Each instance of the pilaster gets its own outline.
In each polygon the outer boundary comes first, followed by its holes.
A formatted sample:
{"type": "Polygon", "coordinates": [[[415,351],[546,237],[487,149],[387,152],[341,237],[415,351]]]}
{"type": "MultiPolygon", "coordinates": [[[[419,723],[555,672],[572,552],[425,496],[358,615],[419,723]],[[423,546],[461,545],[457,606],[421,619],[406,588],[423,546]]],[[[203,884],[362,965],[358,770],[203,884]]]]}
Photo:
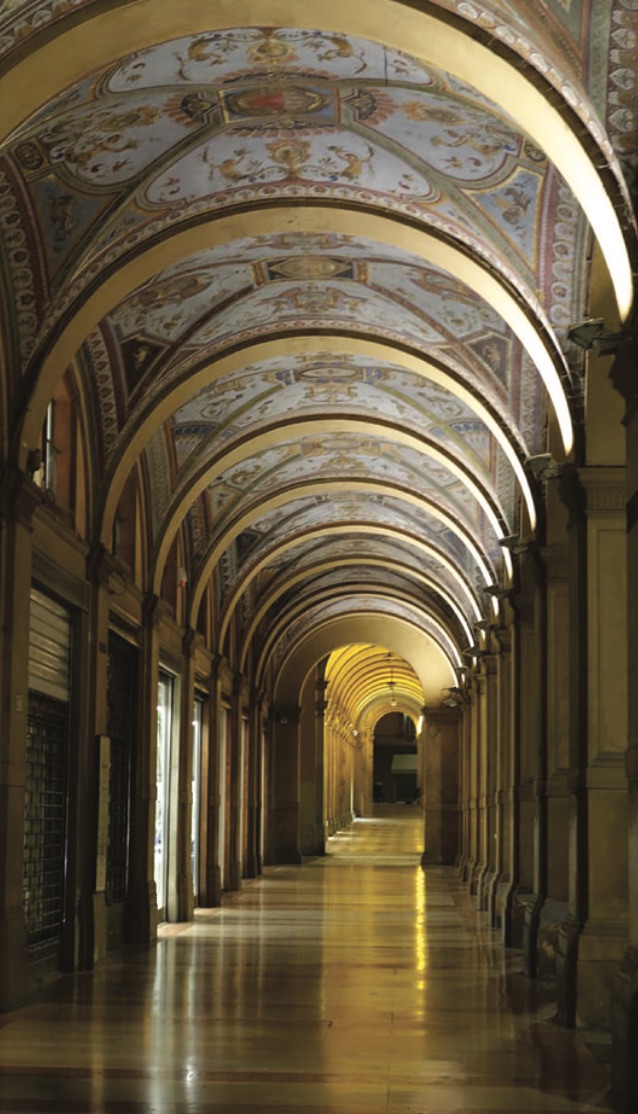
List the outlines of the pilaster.
{"type": "Polygon", "coordinates": [[[193,801],[192,796],[193,766],[193,714],[195,691],[195,650],[199,637],[194,630],[187,628],[184,632],[182,640],[183,665],[180,692],[180,739],[178,777],[178,820],[177,843],[178,856],[176,881],[177,887],[177,921],[188,921],[194,918],[194,893],[191,850],[193,801]]]}
{"type": "Polygon", "coordinates": [[[301,711],[300,706],[278,706],[272,709],[271,721],[274,789],[271,811],[271,833],[274,859],[275,863],[298,863],[302,861],[299,849],[299,731],[301,711]]]}
{"type": "MultiPolygon", "coordinates": [[[[631,1110],[638,1108],[638,1062],[635,1054],[638,1041],[638,888],[635,883],[638,873],[638,684],[629,684],[627,704],[628,709],[626,768],[627,784],[628,873],[630,881],[628,893],[628,932],[627,947],[614,979],[612,1002],[612,1085],[615,1098],[621,1108],[631,1110]]],[[[628,676],[635,679],[638,674],[638,511],[638,388],[636,382],[638,363],[638,348],[635,337],[631,337],[619,350],[611,370],[612,383],[624,398],[626,409],[624,420],[626,449],[625,518],[627,545],[627,654],[628,676]]]]}
{"type": "Polygon", "coordinates": [[[220,762],[221,746],[222,695],[221,674],[223,659],[217,654],[212,663],[209,687],[208,716],[208,733],[205,766],[206,773],[202,806],[205,811],[206,843],[204,850],[205,859],[204,874],[205,884],[200,890],[199,902],[202,907],[214,907],[220,905],[222,894],[220,859],[221,854],[220,839],[220,801],[223,784],[220,762]]]}
{"type": "Polygon", "coordinates": [[[426,708],[425,720],[424,839],[424,850],[421,861],[422,866],[437,864],[453,864],[458,853],[459,813],[458,792],[459,744],[460,715],[458,709],[442,708],[426,708]]]}
{"type": "Polygon", "coordinates": [[[154,853],[157,741],[157,696],[160,650],[160,623],[165,607],[157,596],[150,594],[144,599],[140,632],[140,685],[138,743],[134,756],[131,786],[130,860],[130,879],[127,909],[128,938],[134,944],[148,944],[156,939],[158,918],[157,895],[154,873],[154,853]]]}
{"type": "Polygon", "coordinates": [[[23,899],[24,843],[29,629],[24,617],[31,586],[32,544],[32,515],[39,501],[38,489],[18,471],[5,475],[0,490],[1,505],[0,557],[0,682],[2,698],[0,704],[0,1010],[12,1009],[23,1000],[27,989],[26,935],[23,899]]]}
{"type": "Polygon", "coordinates": [[[627,941],[627,786],[625,774],[625,755],[627,744],[627,653],[625,505],[625,470],[620,467],[585,467],[578,472],[580,520],[572,523],[572,544],[577,546],[575,589],[579,591],[578,614],[585,618],[582,632],[572,629],[572,640],[580,634],[583,640],[573,676],[569,789],[571,799],[569,913],[559,932],[557,995],[560,1020],[585,1027],[606,1028],[610,1024],[612,987],[615,969],[623,955],[627,941]]]}

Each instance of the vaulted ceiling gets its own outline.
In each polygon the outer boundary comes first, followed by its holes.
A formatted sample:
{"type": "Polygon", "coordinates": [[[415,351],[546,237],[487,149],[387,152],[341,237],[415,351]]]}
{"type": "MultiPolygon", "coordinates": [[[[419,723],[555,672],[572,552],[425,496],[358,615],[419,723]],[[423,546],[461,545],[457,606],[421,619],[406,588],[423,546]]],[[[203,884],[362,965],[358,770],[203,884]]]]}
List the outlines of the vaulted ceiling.
{"type": "Polygon", "coordinates": [[[577,452],[583,368],[566,335],[569,325],[586,317],[592,238],[598,239],[621,320],[631,312],[636,241],[628,188],[634,175],[638,11],[630,0],[369,1],[365,3],[216,2],[0,1],[0,207],[4,373],[3,439],[23,467],[57,380],[71,367],[85,407],[92,538],[108,543],[119,498],[132,468],[142,469],[148,494],[147,588],[158,590],[169,546],[180,535],[188,573],[191,623],[212,576],[219,647],[235,615],[241,620],[243,661],[255,639],[260,661],[276,668],[310,633],[347,615],[376,615],[401,630],[414,627],[432,648],[434,689],[450,684],[486,608],[485,586],[511,577],[511,561],[498,538],[535,527],[540,490],[524,467],[526,459],[551,447],[560,458],[577,452]]]}

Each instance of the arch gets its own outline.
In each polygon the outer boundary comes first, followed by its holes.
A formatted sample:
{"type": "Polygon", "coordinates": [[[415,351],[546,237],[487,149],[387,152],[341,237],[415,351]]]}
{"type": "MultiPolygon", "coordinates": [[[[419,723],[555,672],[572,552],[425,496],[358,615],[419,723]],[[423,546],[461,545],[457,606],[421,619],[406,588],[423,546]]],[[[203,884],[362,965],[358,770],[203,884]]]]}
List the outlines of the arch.
{"type": "MultiPolygon", "coordinates": [[[[102,517],[102,542],[110,536],[111,523],[118,495],[136,458],[157,428],[177,409],[201,389],[245,367],[248,355],[252,364],[277,357],[296,356],[307,352],[308,338],[288,335],[281,338],[261,341],[221,355],[172,389],[169,406],[162,399],[160,417],[156,419],[157,408],[153,407],[135,430],[109,478],[102,517]]],[[[525,501],[532,530],[536,522],[536,512],[533,494],[519,455],[523,449],[522,444],[517,447],[503,425],[485,401],[476,397],[470,388],[460,383],[436,361],[403,347],[397,348],[378,340],[322,334],[317,342],[323,355],[362,355],[371,360],[388,361],[451,392],[474,411],[496,439],[513,469],[525,501]]],[[[203,487],[193,491],[193,499],[203,487]]]]}
{"type": "MultiPolygon", "coordinates": [[[[350,589],[337,589],[328,597],[328,603],[341,599],[347,599],[354,596],[358,599],[383,600],[405,603],[416,612],[420,611],[436,631],[436,634],[428,633],[430,637],[443,653],[454,669],[461,667],[462,659],[455,637],[450,632],[440,618],[424,607],[419,601],[405,600],[398,593],[387,590],[375,591],[371,589],[358,591],[350,589]],[[456,654],[456,659],[452,665],[451,659],[456,654]]],[[[267,662],[275,647],[282,632],[301,614],[309,609],[306,600],[288,608],[271,626],[268,638],[264,643],[260,656],[260,662],[267,662]]],[[[319,600],[312,603],[313,608],[326,601],[319,600]]],[[[364,613],[375,614],[372,610],[364,613]]],[[[331,621],[329,616],[325,621],[331,621]]]]}
{"type": "MultiPolygon", "coordinates": [[[[621,318],[628,318],[633,298],[632,267],[617,212],[621,200],[618,180],[608,173],[604,182],[597,165],[608,166],[606,155],[582,124],[571,127],[572,111],[566,101],[558,109],[556,89],[547,86],[541,75],[522,65],[518,56],[501,41],[499,54],[488,49],[489,34],[474,23],[465,25],[445,11],[440,15],[412,0],[377,0],[365,5],[345,5],[338,0],[322,0],[321,23],[324,29],[384,43],[454,75],[500,106],[548,156],[566,180],[586,214],[605,255],[621,318]]],[[[199,0],[184,0],[177,6],[169,0],[147,0],[119,8],[116,21],[107,10],[65,29],[65,51],[57,50],[58,24],[48,33],[51,37],[38,50],[24,57],[0,79],[0,102],[4,109],[4,132],[9,133],[50,98],[93,71],[106,67],[122,56],[122,43],[129,53],[172,38],[233,27],[254,26],[258,18],[251,0],[221,0],[203,11],[199,0]]],[[[294,7],[279,0],[269,6],[269,21],[274,25],[315,29],[317,22],[317,6],[310,0],[297,0],[294,7]]]]}
{"type": "MultiPolygon", "coordinates": [[[[290,486],[253,505],[234,520],[221,537],[214,542],[210,555],[203,558],[208,568],[214,556],[215,563],[221,552],[244,530],[248,528],[262,515],[295,501],[316,495],[341,493],[384,494],[423,510],[446,525],[464,544],[484,577],[486,584],[491,582],[490,570],[493,565],[488,555],[482,552],[465,525],[457,521],[445,510],[437,506],[432,500],[389,482],[370,480],[325,479],[314,482],[290,486]]],[[[185,515],[176,508],[162,537],[158,551],[154,581],[156,586],[161,576],[166,553],[185,515]]],[[[211,483],[220,473],[213,472],[206,482],[211,483]]],[[[243,447],[252,448],[251,442],[243,447]]]]}
{"type": "MultiPolygon", "coordinates": [[[[483,613],[478,605],[476,592],[456,566],[447,556],[433,546],[417,539],[403,531],[391,527],[375,526],[374,531],[377,536],[398,540],[435,559],[444,566],[462,590],[477,620],[483,618],[483,613]]],[[[370,532],[370,527],[355,524],[320,527],[305,531],[303,535],[285,541],[273,547],[254,565],[245,581],[246,586],[266,564],[301,542],[310,538],[319,540],[323,537],[333,538],[340,535],[350,537],[356,534],[366,534],[370,532]]],[[[207,575],[202,574],[198,578],[189,603],[189,625],[193,626],[193,621],[197,616],[200,602],[213,568],[212,563],[207,575]]]]}
{"type": "Polygon", "coordinates": [[[437,705],[441,690],[456,680],[451,665],[441,650],[422,632],[399,617],[354,614],[329,620],[318,630],[310,632],[293,647],[282,663],[274,687],[275,703],[285,705],[297,704],[304,680],[313,666],[338,646],[360,642],[371,642],[388,648],[402,657],[412,665],[423,686],[425,702],[437,705]]]}
{"type": "MultiPolygon", "coordinates": [[[[379,558],[362,557],[358,560],[354,558],[339,558],[317,563],[308,568],[294,573],[277,586],[259,605],[244,634],[239,657],[239,671],[243,673],[247,653],[254,633],[262,618],[282,594],[288,591],[296,584],[323,571],[330,571],[336,568],[355,567],[365,563],[366,568],[370,566],[398,571],[431,589],[441,596],[456,616],[468,639],[468,644],[472,643],[473,637],[468,623],[457,603],[444,587],[425,574],[398,561],[392,564],[379,558]]],[[[227,607],[220,628],[219,645],[223,645],[225,634],[230,617],[245,588],[243,584],[235,590],[227,607]]]]}
{"type": "MultiPolygon", "coordinates": [[[[230,243],[239,238],[281,232],[283,220],[286,232],[322,232],[328,226],[333,233],[352,234],[354,213],[346,208],[289,205],[284,217],[278,207],[256,207],[248,213],[208,215],[198,223],[157,242],[126,261],[113,273],[108,273],[92,291],[83,291],[81,303],[73,307],[73,317],[64,325],[43,358],[18,437],[18,453],[22,462],[37,436],[44,407],[61,369],[67,366],[88,334],[110,310],[138,287],[166,267],[213,244],[230,243]]],[[[573,446],[573,430],[569,405],[561,377],[567,377],[567,367],[557,344],[540,323],[532,321],[533,311],[516,296],[506,282],[468,252],[427,230],[393,217],[356,211],[356,235],[420,256],[449,273],[477,293],[504,319],[523,345],[546,386],[555,411],[566,455],[573,446]]],[[[154,410],[144,440],[184,401],[208,381],[202,372],[153,400],[154,410]]],[[[141,443],[132,438],[125,453],[129,469],[141,443]]]]}

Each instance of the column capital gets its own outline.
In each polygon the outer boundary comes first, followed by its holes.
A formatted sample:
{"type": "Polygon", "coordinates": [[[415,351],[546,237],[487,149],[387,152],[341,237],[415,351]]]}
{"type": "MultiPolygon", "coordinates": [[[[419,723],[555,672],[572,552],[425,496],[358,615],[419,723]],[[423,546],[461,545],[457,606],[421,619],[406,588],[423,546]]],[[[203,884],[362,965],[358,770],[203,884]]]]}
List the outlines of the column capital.
{"type": "Polygon", "coordinates": [[[579,479],[585,492],[587,513],[595,512],[600,513],[608,512],[612,514],[625,511],[627,495],[626,486],[626,471],[624,466],[590,466],[579,469],[579,479]]]}

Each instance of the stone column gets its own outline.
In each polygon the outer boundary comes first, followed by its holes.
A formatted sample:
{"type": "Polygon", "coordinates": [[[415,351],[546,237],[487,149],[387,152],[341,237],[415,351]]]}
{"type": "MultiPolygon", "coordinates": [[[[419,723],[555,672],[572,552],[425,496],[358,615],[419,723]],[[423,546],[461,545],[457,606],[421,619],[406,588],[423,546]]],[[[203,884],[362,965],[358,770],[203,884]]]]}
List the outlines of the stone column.
{"type": "Polygon", "coordinates": [[[327,692],[328,682],[324,679],[317,681],[316,687],[315,724],[315,816],[314,839],[314,854],[323,855],[326,853],[324,815],[325,810],[324,791],[325,733],[325,718],[328,705],[327,692]]]}
{"type": "Polygon", "coordinates": [[[441,707],[427,710],[425,718],[425,774],[423,799],[424,815],[424,850],[421,861],[422,866],[434,864],[453,864],[458,853],[459,839],[459,786],[458,781],[459,759],[459,734],[461,719],[458,709],[441,707]]]}
{"type": "Polygon", "coordinates": [[[472,890],[476,895],[479,908],[481,908],[481,895],[485,877],[488,869],[487,852],[487,797],[488,771],[490,750],[488,735],[488,702],[487,679],[484,664],[485,660],[482,654],[475,680],[477,693],[478,717],[477,753],[478,757],[476,795],[477,819],[477,859],[472,890]]]}
{"type": "Polygon", "coordinates": [[[255,878],[262,872],[262,862],[260,843],[260,836],[262,816],[262,803],[263,789],[262,784],[263,692],[253,689],[250,702],[248,788],[248,847],[246,861],[244,865],[244,877],[255,878]]]}
{"type": "Polygon", "coordinates": [[[545,843],[547,859],[544,878],[545,886],[538,891],[543,900],[539,915],[534,966],[536,976],[544,980],[555,980],[559,927],[568,914],[569,883],[568,879],[569,815],[569,795],[568,776],[569,756],[570,626],[567,551],[565,546],[554,545],[542,550],[546,573],[546,679],[547,701],[546,738],[546,818],[547,834],[545,843]]]}
{"type": "Polygon", "coordinates": [[[241,674],[236,674],[233,679],[233,691],[231,721],[230,796],[228,804],[230,811],[228,869],[226,890],[233,892],[241,889],[242,875],[242,850],[240,841],[241,825],[242,793],[243,715],[243,678],[241,674]]]}
{"type": "Polygon", "coordinates": [[[544,772],[544,672],[542,667],[544,648],[544,603],[542,591],[542,568],[537,550],[533,549],[524,555],[521,564],[521,590],[517,597],[519,628],[520,671],[518,736],[519,750],[519,800],[518,881],[512,907],[511,942],[514,947],[523,947],[527,974],[533,974],[532,962],[536,949],[536,933],[541,900],[538,890],[544,888],[543,875],[546,839],[544,772]]]}
{"type": "Polygon", "coordinates": [[[271,810],[271,831],[274,862],[279,863],[298,863],[302,862],[299,847],[299,731],[301,710],[299,706],[277,706],[271,718],[273,774],[273,800],[271,810]]]}
{"type": "Polygon", "coordinates": [[[519,878],[520,836],[520,750],[519,746],[520,730],[520,630],[514,598],[510,597],[505,605],[507,609],[506,629],[499,636],[504,649],[501,673],[501,713],[503,720],[503,850],[502,865],[503,877],[497,888],[496,903],[496,920],[501,929],[503,947],[513,947],[514,929],[514,898],[517,891],[519,878]]]}
{"type": "Polygon", "coordinates": [[[221,696],[221,672],[222,660],[220,656],[216,656],[212,663],[209,691],[207,747],[204,764],[205,780],[202,804],[202,810],[205,814],[206,843],[205,847],[204,886],[200,890],[199,901],[201,907],[215,907],[221,903],[221,877],[219,863],[219,816],[222,772],[220,766],[221,696]]]}
{"type": "Polygon", "coordinates": [[[157,742],[157,701],[160,651],[160,622],[166,606],[154,595],[149,595],[144,599],[140,640],[140,676],[138,742],[133,758],[131,785],[130,852],[130,879],[127,904],[127,935],[131,943],[147,944],[156,938],[158,918],[157,895],[154,874],[154,854],[157,742]]]}
{"type": "Polygon", "coordinates": [[[478,893],[479,909],[490,912],[490,900],[497,871],[496,860],[496,817],[497,803],[496,798],[498,747],[499,743],[498,726],[498,694],[497,655],[488,652],[482,659],[481,666],[484,679],[484,776],[483,780],[485,824],[483,834],[482,858],[484,865],[479,882],[478,893]]]}
{"type": "Polygon", "coordinates": [[[109,619],[109,582],[112,575],[123,576],[118,562],[101,545],[90,553],[87,563],[87,573],[91,586],[91,597],[88,638],[86,687],[90,703],[87,712],[86,738],[95,741],[86,771],[86,783],[78,796],[77,833],[87,855],[84,872],[80,872],[78,901],[82,914],[79,919],[78,966],[88,969],[105,956],[107,949],[106,866],[109,825],[110,740],[106,738],[108,714],[107,703],[107,678],[109,619]]]}
{"type": "Polygon", "coordinates": [[[177,861],[176,881],[177,885],[177,921],[188,921],[194,918],[194,900],[191,851],[192,827],[193,731],[193,719],[195,688],[195,647],[198,636],[195,631],[189,628],[184,633],[182,641],[183,664],[182,681],[180,691],[180,738],[177,799],[178,804],[177,861]]]}
{"type": "Polygon", "coordinates": [[[468,749],[468,795],[467,799],[468,819],[468,859],[466,871],[469,893],[476,893],[476,880],[480,869],[479,854],[479,827],[478,804],[480,747],[479,683],[475,675],[469,679],[468,692],[469,712],[468,749]]]}
{"type": "Polygon", "coordinates": [[[606,1028],[610,1025],[612,985],[616,966],[624,955],[627,939],[627,786],[625,768],[627,741],[627,625],[626,602],[625,471],[623,467],[584,467],[571,477],[570,532],[576,565],[572,580],[579,597],[570,611],[572,644],[579,643],[571,687],[570,793],[571,797],[569,913],[559,932],[557,983],[559,1018],[568,1024],[577,1023],[587,1028],[606,1028]]]}
{"type": "Polygon", "coordinates": [[[509,629],[504,626],[496,631],[494,638],[499,651],[494,657],[495,667],[494,694],[493,698],[495,706],[494,721],[493,806],[492,859],[493,871],[487,887],[486,904],[490,926],[497,929],[501,923],[498,911],[499,890],[507,883],[505,856],[509,815],[508,804],[509,776],[509,756],[511,713],[510,655],[511,637],[509,629]]]}
{"type": "Polygon", "coordinates": [[[0,491],[2,519],[0,525],[0,682],[2,698],[0,702],[0,1009],[5,1010],[15,1007],[23,1000],[27,989],[26,934],[23,900],[24,845],[28,687],[29,627],[25,617],[25,603],[30,597],[32,556],[32,515],[39,501],[38,489],[19,472],[10,472],[4,476],[0,491]]]}
{"type": "Polygon", "coordinates": [[[462,881],[468,881],[468,867],[470,859],[469,787],[470,779],[470,771],[471,721],[469,692],[465,689],[461,709],[459,765],[460,851],[457,862],[458,871],[462,881]]]}

